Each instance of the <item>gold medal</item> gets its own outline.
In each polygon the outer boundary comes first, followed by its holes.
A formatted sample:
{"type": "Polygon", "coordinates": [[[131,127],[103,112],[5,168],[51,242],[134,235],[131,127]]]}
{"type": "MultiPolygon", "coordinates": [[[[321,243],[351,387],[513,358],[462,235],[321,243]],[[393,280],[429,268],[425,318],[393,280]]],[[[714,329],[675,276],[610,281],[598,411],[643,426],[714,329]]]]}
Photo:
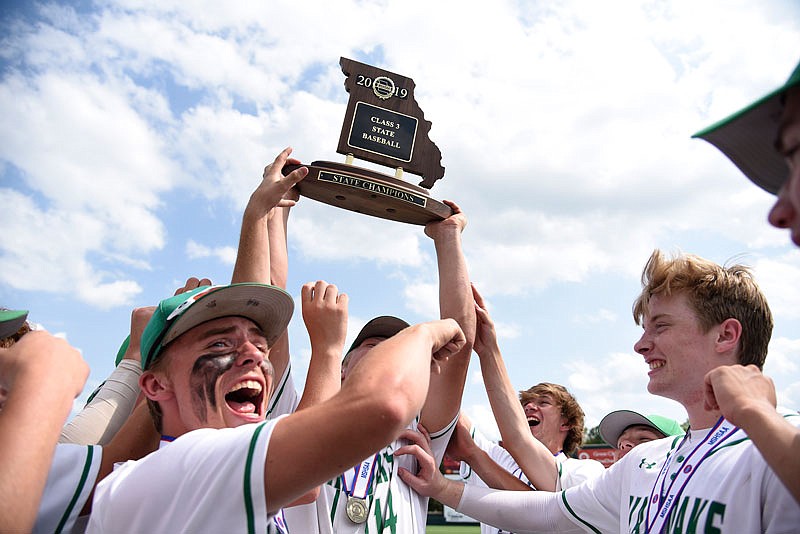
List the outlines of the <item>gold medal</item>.
{"type": "Polygon", "coordinates": [[[357,524],[363,523],[367,520],[368,510],[367,500],[354,497],[348,496],[346,504],[346,512],[349,519],[353,522],[357,524]]]}

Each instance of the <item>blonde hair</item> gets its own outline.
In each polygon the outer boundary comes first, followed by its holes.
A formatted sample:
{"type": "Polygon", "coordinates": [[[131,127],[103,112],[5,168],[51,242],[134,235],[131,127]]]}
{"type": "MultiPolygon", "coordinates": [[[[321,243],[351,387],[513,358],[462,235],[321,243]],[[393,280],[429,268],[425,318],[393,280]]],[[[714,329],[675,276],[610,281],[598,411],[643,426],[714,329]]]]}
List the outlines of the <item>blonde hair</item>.
{"type": "Polygon", "coordinates": [[[642,273],[642,291],[633,304],[633,314],[636,324],[640,325],[649,311],[650,299],[656,295],[669,295],[679,292],[685,294],[702,327],[706,331],[730,318],[738,320],[743,327],[739,345],[738,360],[741,365],[755,364],[762,369],[766,357],[773,326],[773,318],[765,297],[757,285],[749,268],[740,264],[724,267],[695,255],[680,253],[670,259],[657,248],[651,255],[642,273]]]}

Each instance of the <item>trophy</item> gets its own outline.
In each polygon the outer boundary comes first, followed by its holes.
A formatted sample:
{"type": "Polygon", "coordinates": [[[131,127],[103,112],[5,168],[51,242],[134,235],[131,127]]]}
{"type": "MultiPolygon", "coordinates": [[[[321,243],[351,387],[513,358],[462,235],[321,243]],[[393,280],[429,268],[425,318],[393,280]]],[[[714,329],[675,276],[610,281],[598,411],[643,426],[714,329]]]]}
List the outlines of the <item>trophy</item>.
{"type": "MultiPolygon", "coordinates": [[[[301,195],[337,207],[386,219],[420,225],[447,218],[453,212],[447,205],[430,197],[428,191],[444,174],[440,151],[428,137],[432,122],[424,120],[424,114],[414,98],[414,81],[410,78],[342,57],[339,63],[346,77],[345,87],[350,95],[338,145],[337,152],[346,156],[345,163],[315,161],[308,165],[309,174],[296,185],[301,195]],[[396,169],[393,176],[352,165],[354,157],[396,169]],[[417,186],[402,179],[404,172],[420,175],[423,179],[417,186]]],[[[288,173],[299,166],[290,165],[285,167],[283,172],[288,173]]]]}

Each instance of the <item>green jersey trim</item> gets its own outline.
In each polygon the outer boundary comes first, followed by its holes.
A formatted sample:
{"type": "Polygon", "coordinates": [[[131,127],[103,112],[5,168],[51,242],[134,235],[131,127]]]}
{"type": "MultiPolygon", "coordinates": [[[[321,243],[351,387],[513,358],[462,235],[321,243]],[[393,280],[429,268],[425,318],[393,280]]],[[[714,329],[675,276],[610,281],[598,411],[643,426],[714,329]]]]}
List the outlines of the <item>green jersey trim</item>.
{"type": "Polygon", "coordinates": [[[250,534],[255,534],[255,528],[254,507],[252,497],[252,491],[250,481],[252,469],[252,462],[258,438],[265,424],[264,422],[258,426],[254,432],[249,445],[244,474],[243,486],[244,494],[244,500],[247,522],[247,532],[250,534]]]}
{"type": "Polygon", "coordinates": [[[82,473],[80,479],[70,502],[61,518],[55,531],[58,534],[62,532],[76,504],[79,497],[83,490],[92,466],[92,462],[94,447],[92,446],[87,446],[87,453],[82,473]]]}
{"type": "Polygon", "coordinates": [[[289,362],[279,385],[277,389],[274,393],[270,402],[268,408],[265,418],[268,418],[274,410],[278,403],[283,393],[288,381],[290,375],[291,369],[291,363],[289,362]]]}
{"type": "Polygon", "coordinates": [[[433,439],[439,438],[445,435],[452,428],[457,424],[458,420],[458,415],[448,425],[439,431],[435,433],[430,433],[430,438],[433,439]]]}
{"type": "Polygon", "coordinates": [[[588,528],[593,532],[597,534],[602,534],[600,530],[596,529],[595,527],[584,520],[577,515],[572,509],[567,501],[564,491],[561,491],[561,497],[565,507],[570,514],[577,520],[587,528],[588,528]]]}

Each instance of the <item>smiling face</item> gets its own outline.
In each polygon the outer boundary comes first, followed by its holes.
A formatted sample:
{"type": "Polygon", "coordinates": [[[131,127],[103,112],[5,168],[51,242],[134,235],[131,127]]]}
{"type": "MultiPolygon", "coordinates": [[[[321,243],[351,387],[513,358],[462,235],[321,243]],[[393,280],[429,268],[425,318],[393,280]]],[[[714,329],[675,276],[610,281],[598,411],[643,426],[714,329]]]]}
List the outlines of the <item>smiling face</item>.
{"type": "Polygon", "coordinates": [[[779,228],[787,228],[790,232],[791,238],[795,245],[800,246],[800,87],[795,87],[787,92],[776,145],[777,149],[786,160],[788,168],[786,181],[778,193],[777,199],[767,218],[771,224],[779,228]]]}
{"type": "Polygon", "coordinates": [[[217,428],[236,427],[243,424],[264,421],[267,403],[273,386],[273,368],[267,357],[268,349],[265,335],[251,320],[240,317],[225,317],[204,323],[184,333],[166,347],[162,356],[163,363],[146,372],[159,374],[164,388],[156,390],[156,398],[164,413],[164,433],[176,435],[200,428],[217,428]]]}
{"type": "Polygon", "coordinates": [[[530,427],[531,434],[555,454],[563,448],[563,443],[569,428],[566,417],[562,416],[562,407],[548,394],[534,396],[523,403],[523,408],[530,427]]]}
{"type": "Polygon", "coordinates": [[[642,322],[644,332],[634,348],[644,359],[649,368],[648,392],[673,399],[685,405],[702,402],[704,387],[704,377],[707,372],[724,362],[714,358],[714,345],[718,335],[716,326],[706,331],[701,325],[684,292],[679,292],[669,295],[656,294],[650,298],[647,311],[642,322]]]}

